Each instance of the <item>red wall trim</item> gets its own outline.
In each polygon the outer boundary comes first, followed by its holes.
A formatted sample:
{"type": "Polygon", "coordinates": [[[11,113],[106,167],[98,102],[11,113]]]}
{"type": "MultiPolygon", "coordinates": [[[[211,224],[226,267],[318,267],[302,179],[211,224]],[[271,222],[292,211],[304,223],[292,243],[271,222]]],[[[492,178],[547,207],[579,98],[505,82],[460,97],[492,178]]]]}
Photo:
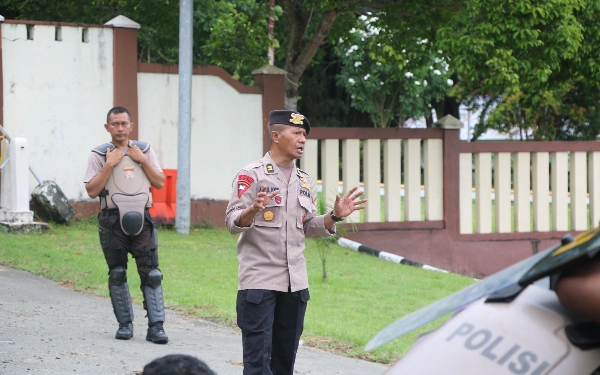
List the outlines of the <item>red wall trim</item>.
{"type": "Polygon", "coordinates": [[[590,151],[600,151],[600,142],[592,141],[583,141],[569,142],[565,141],[545,142],[539,142],[517,141],[513,142],[507,141],[501,142],[461,142],[458,151],[462,153],[501,152],[556,152],[579,151],[587,152],[590,151]]]}
{"type": "Polygon", "coordinates": [[[413,139],[417,138],[422,139],[443,139],[443,129],[418,129],[396,128],[358,128],[354,127],[348,128],[340,128],[312,127],[307,139],[413,139]]]}
{"type": "Polygon", "coordinates": [[[500,233],[478,234],[461,234],[456,236],[455,240],[460,241],[511,241],[534,240],[544,240],[551,239],[560,240],[564,235],[569,234],[576,235],[584,232],[582,231],[566,231],[562,232],[558,231],[552,231],[548,232],[534,232],[512,233],[500,233]]]}
{"type": "MultiPolygon", "coordinates": [[[[222,68],[217,66],[193,66],[192,73],[196,75],[208,75],[220,77],[222,79],[237,91],[242,94],[261,94],[262,90],[258,87],[252,86],[247,86],[234,79],[229,73],[222,68]]],[[[178,74],[178,65],[174,64],[158,64],[137,62],[137,71],[140,73],[153,73],[174,74],[178,74]]]]}
{"type": "Polygon", "coordinates": [[[362,223],[344,223],[343,226],[350,232],[352,232],[354,227],[358,232],[367,231],[387,231],[410,230],[440,230],[445,228],[445,224],[444,221],[408,221],[404,222],[384,222],[362,223]]]}

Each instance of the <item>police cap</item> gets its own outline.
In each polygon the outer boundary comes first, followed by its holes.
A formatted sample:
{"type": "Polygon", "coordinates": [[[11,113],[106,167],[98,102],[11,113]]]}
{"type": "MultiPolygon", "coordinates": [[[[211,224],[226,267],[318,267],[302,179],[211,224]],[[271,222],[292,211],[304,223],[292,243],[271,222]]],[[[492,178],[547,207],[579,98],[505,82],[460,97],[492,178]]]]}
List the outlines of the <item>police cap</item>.
{"type": "Polygon", "coordinates": [[[310,124],[307,118],[298,112],[289,110],[275,110],[270,112],[269,117],[270,124],[280,124],[304,128],[306,131],[307,136],[310,131],[310,124]]]}

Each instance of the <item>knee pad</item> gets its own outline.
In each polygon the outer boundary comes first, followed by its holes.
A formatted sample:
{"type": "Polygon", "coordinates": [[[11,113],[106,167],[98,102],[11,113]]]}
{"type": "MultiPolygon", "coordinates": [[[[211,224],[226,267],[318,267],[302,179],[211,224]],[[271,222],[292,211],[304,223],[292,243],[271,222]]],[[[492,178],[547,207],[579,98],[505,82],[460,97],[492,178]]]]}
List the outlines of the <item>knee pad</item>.
{"type": "Polygon", "coordinates": [[[127,278],[126,277],[126,272],[127,272],[125,268],[120,266],[114,268],[109,271],[109,284],[112,285],[119,286],[125,283],[126,283],[127,278]]]}
{"type": "Polygon", "coordinates": [[[163,276],[159,269],[156,268],[151,270],[148,274],[146,282],[147,285],[153,288],[156,288],[160,286],[163,278],[163,276]]]}

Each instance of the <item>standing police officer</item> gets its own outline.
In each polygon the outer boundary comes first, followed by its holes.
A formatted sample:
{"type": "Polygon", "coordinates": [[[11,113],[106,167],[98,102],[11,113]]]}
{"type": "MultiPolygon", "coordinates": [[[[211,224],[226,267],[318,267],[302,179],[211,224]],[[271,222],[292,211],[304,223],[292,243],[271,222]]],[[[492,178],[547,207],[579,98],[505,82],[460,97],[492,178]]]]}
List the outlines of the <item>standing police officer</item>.
{"type": "Polygon", "coordinates": [[[163,277],[158,267],[157,236],[153,220],[148,211],[152,204],[150,185],[160,190],[164,183],[164,175],[153,151],[148,143],[129,140],[129,135],[133,128],[129,111],[122,107],[114,107],[107,113],[107,122],[104,126],[111,136],[111,141],[93,149],[88,160],[88,166],[84,181],[88,195],[92,198],[99,197],[102,210],[98,217],[100,241],[109,269],[109,288],[111,301],[119,326],[115,338],[126,340],[133,337],[133,312],[126,274],[129,252],[135,258],[144,297],[144,304],[149,320],[146,340],[161,344],[168,343],[168,338],[163,329],[165,318],[163,295],[161,284],[163,277]]]}
{"type": "Polygon", "coordinates": [[[236,177],[233,184],[233,192],[226,211],[226,225],[231,234],[241,233],[237,247],[239,266],[238,276],[239,280],[236,309],[238,326],[242,329],[244,375],[292,374],[300,337],[302,333],[306,308],[309,297],[306,263],[303,254],[305,237],[331,236],[335,234],[335,224],[356,210],[363,209],[365,200],[355,200],[363,194],[354,187],[341,198],[337,195],[332,212],[325,215],[317,216],[310,176],[295,166],[295,160],[303,156],[306,135],[310,132],[310,122],[296,111],[280,110],[270,112],[271,149],[263,158],[243,168],[236,177]]]}

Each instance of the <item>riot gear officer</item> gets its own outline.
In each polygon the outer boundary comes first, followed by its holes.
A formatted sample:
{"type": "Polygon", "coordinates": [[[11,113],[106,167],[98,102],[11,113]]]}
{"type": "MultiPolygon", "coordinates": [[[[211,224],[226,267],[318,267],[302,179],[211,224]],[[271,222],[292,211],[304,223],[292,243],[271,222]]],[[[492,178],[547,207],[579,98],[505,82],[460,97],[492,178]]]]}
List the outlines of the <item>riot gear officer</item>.
{"type": "Polygon", "coordinates": [[[129,111],[122,107],[114,107],[108,113],[105,128],[111,135],[111,142],[95,147],[89,156],[87,172],[84,181],[88,195],[92,198],[100,197],[101,211],[98,216],[100,242],[109,270],[108,283],[111,301],[119,327],[116,333],[115,338],[126,340],[133,337],[133,312],[127,279],[128,253],[134,258],[141,281],[141,287],[144,297],[144,307],[147,311],[148,325],[146,340],[161,344],[169,342],[163,327],[165,319],[163,296],[161,283],[163,276],[159,268],[157,235],[154,221],[148,211],[152,204],[151,186],[160,189],[164,183],[164,174],[150,145],[144,142],[130,140],[129,135],[133,127],[129,111]]]}

